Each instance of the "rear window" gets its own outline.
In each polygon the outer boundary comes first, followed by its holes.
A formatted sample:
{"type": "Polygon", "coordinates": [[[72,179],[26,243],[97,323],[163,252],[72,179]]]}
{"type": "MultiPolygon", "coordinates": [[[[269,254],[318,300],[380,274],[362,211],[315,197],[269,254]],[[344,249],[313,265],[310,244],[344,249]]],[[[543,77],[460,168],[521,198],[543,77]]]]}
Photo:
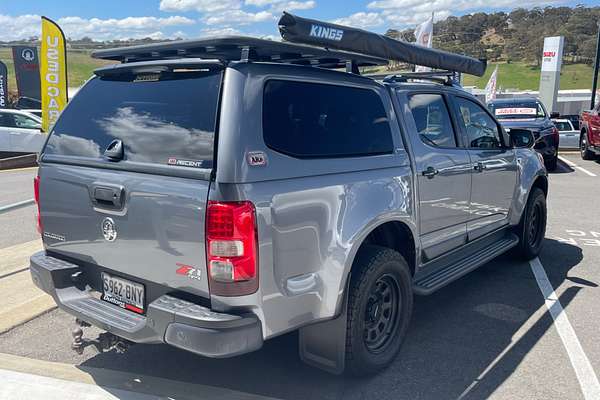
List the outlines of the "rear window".
{"type": "Polygon", "coordinates": [[[276,80],[269,80],[264,88],[263,118],[263,134],[266,145],[279,152],[298,158],[321,158],[361,156],[391,153],[394,149],[389,121],[381,99],[377,93],[368,89],[322,84],[276,80]]]}
{"type": "Polygon", "coordinates": [[[94,159],[101,158],[108,145],[115,139],[121,139],[125,150],[125,160],[144,163],[181,165],[205,168],[212,168],[215,130],[221,80],[221,72],[163,72],[160,76],[148,77],[129,75],[105,78],[95,77],[81,89],[60,117],[53,129],[45,150],[46,154],[86,157],[94,159]]]}
{"type": "Polygon", "coordinates": [[[570,123],[565,121],[555,121],[554,123],[558,130],[561,131],[569,131],[573,130],[570,123]]]}

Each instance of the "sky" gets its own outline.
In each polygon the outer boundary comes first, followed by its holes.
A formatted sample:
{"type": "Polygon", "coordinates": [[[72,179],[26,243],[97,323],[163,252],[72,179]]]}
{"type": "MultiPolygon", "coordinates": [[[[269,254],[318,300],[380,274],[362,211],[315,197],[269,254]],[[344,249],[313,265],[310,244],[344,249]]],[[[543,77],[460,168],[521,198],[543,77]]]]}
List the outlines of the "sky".
{"type": "Polygon", "coordinates": [[[68,38],[90,37],[95,40],[108,40],[151,37],[155,39],[194,38],[210,35],[227,34],[240,34],[278,39],[277,21],[284,9],[304,17],[318,19],[366,29],[377,32],[384,32],[390,28],[399,29],[412,28],[425,20],[434,12],[436,21],[452,15],[458,16],[476,12],[508,11],[517,7],[553,6],[598,5],[598,0],[371,0],[364,1],[352,0],[100,0],[0,0],[0,41],[24,39],[40,35],[40,16],[46,16],[58,22],[68,38]]]}

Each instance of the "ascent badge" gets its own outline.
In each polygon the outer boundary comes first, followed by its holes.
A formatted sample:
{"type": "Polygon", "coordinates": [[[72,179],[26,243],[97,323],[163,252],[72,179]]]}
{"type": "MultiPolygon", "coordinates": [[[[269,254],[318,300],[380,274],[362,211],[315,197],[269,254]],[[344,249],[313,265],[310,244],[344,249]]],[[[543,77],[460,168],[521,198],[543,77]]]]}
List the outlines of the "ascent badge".
{"type": "Polygon", "coordinates": [[[102,222],[101,228],[103,236],[104,236],[105,240],[112,242],[117,239],[117,233],[115,224],[112,218],[108,217],[106,217],[102,222]]]}

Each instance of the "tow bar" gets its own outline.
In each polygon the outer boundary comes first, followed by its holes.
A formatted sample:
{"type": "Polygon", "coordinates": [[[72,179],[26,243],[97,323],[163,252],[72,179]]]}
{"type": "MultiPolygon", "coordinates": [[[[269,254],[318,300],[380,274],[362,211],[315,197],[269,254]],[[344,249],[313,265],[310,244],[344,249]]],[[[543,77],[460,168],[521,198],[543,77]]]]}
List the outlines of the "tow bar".
{"type": "Polygon", "coordinates": [[[83,338],[83,328],[92,326],[90,324],[77,318],[75,320],[76,326],[72,332],[73,341],[71,347],[79,355],[83,354],[85,348],[91,345],[95,347],[100,353],[114,349],[117,353],[121,354],[127,351],[130,346],[134,344],[134,343],[108,332],[106,332],[99,334],[97,339],[93,340],[83,338]]]}

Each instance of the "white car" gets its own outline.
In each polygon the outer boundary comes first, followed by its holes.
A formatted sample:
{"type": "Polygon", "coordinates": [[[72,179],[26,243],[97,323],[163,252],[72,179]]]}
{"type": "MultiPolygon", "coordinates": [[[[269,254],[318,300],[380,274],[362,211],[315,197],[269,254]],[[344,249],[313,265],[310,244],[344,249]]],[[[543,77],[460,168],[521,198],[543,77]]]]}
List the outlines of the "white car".
{"type": "Polygon", "coordinates": [[[552,119],[555,125],[559,132],[559,149],[579,149],[579,140],[580,132],[574,128],[572,122],[568,119],[552,119]]]}
{"type": "Polygon", "coordinates": [[[21,110],[7,109],[0,109],[0,152],[7,153],[33,153],[40,152],[46,138],[46,135],[41,132],[41,118],[33,114],[21,110]]]}

